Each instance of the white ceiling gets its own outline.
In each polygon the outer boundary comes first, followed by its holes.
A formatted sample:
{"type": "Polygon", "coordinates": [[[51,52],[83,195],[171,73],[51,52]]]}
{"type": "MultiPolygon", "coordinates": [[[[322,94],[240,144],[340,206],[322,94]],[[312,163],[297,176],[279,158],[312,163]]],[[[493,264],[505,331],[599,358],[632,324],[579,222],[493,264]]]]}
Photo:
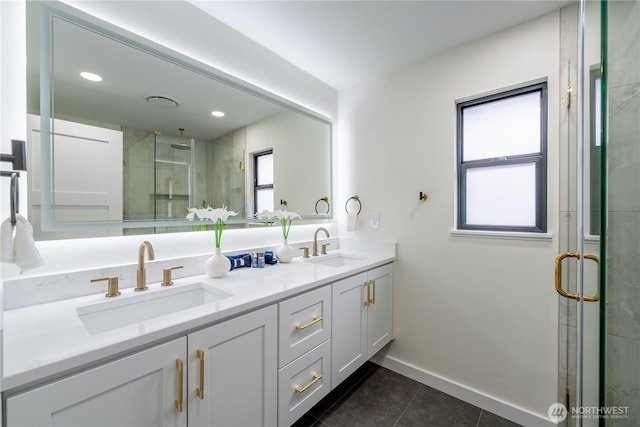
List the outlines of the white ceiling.
{"type": "Polygon", "coordinates": [[[493,1],[479,0],[419,1],[226,1],[190,0],[194,5],[312,75],[338,90],[347,88],[406,67],[434,54],[548,13],[577,0],[513,0],[493,1]]]}

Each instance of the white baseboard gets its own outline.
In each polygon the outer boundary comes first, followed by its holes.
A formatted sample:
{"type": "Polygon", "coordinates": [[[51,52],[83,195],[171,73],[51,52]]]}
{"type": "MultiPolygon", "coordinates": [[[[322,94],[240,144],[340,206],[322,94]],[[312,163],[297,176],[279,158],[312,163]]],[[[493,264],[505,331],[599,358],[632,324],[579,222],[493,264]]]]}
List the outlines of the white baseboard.
{"type": "Polygon", "coordinates": [[[557,426],[547,418],[515,406],[503,401],[449,380],[416,367],[397,359],[386,355],[381,351],[370,360],[377,364],[428,386],[509,420],[524,426],[547,427],[557,426]]]}

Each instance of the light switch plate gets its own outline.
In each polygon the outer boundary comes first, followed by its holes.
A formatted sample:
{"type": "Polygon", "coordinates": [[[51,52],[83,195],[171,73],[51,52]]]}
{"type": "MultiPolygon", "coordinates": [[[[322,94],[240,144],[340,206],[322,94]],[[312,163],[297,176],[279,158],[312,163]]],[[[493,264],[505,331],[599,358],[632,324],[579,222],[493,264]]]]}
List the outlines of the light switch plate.
{"type": "Polygon", "coordinates": [[[379,223],[380,217],[379,219],[379,214],[375,213],[373,213],[369,215],[369,219],[370,227],[373,229],[378,229],[379,227],[379,223]]]}

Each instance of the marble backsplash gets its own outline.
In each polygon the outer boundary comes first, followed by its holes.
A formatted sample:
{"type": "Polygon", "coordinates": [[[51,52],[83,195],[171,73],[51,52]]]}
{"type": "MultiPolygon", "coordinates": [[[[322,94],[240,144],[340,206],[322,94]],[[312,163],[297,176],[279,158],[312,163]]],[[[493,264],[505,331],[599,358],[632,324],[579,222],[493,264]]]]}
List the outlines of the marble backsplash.
{"type": "MultiPolygon", "coordinates": [[[[79,268],[75,271],[31,277],[8,279],[3,281],[4,303],[4,310],[8,310],[93,294],[107,292],[107,281],[91,283],[92,279],[115,276],[119,277],[119,289],[125,289],[135,287],[137,278],[137,262],[129,264],[85,269],[79,268]]],[[[174,279],[204,274],[204,262],[212,254],[204,255],[187,256],[149,261],[145,259],[147,283],[160,286],[163,275],[163,269],[179,266],[184,268],[174,270],[172,274],[174,279]]],[[[240,250],[224,251],[224,255],[232,255],[270,250],[274,251],[277,245],[271,246],[253,247],[240,250]]],[[[301,241],[291,243],[297,254],[301,254],[300,246],[311,247],[313,241],[301,241]]],[[[335,250],[340,247],[339,238],[322,239],[322,243],[330,243],[330,249],[335,250]]]]}

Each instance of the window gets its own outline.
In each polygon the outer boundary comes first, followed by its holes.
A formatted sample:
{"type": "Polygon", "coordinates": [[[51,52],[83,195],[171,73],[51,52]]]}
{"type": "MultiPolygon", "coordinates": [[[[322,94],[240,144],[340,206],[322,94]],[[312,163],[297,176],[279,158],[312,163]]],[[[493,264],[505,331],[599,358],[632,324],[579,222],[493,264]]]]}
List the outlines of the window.
{"type": "Polygon", "coordinates": [[[547,91],[546,83],[540,83],[464,102],[457,103],[458,219],[458,229],[497,231],[532,232],[546,232],[546,185],[547,91]]]}
{"type": "Polygon", "coordinates": [[[262,212],[263,210],[274,211],[274,185],[273,150],[260,153],[254,155],[254,204],[256,212],[262,212]]]}

